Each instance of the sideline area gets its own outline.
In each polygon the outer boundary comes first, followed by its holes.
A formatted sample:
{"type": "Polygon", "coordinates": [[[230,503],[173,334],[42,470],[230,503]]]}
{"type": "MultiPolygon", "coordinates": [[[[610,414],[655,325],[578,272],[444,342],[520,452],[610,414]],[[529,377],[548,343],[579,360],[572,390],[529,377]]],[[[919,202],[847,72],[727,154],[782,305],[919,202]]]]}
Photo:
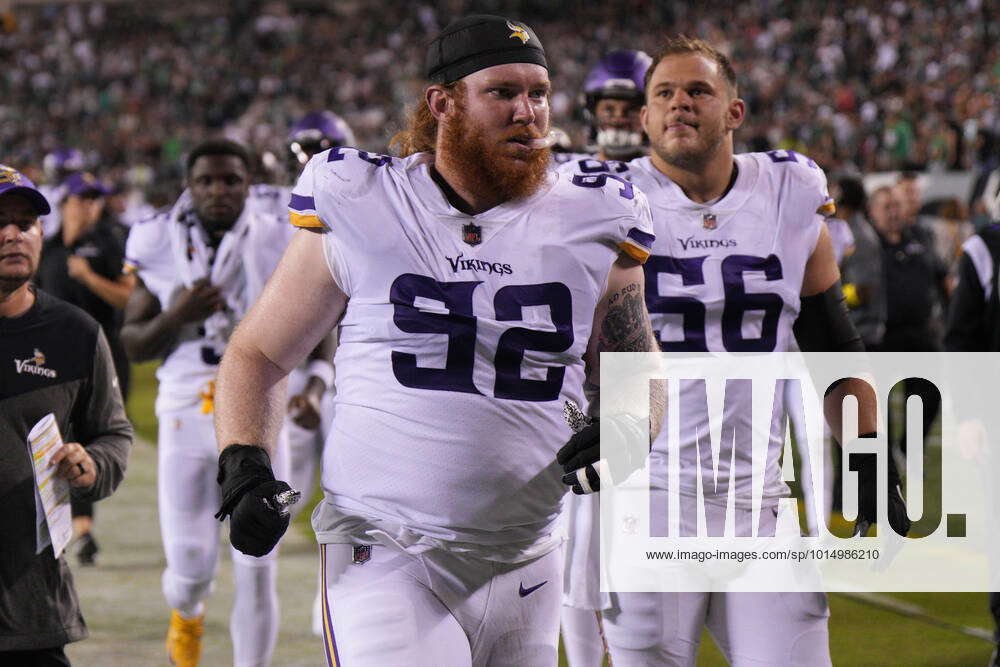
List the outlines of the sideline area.
{"type": "MultiPolygon", "coordinates": [[[[165,565],[161,544],[156,504],[156,447],[137,437],[124,482],[115,495],[97,505],[95,535],[101,548],[96,567],[79,567],[72,546],[68,558],[91,637],[67,646],[66,652],[75,667],[106,667],[110,665],[161,666],[167,663],[164,644],[170,613],[161,592],[160,576],[165,565]]],[[[324,662],[322,640],[310,634],[311,612],[316,589],[318,552],[312,540],[293,526],[282,540],[278,586],[280,592],[281,626],[272,664],[284,667],[313,667],[324,662]]],[[[215,590],[207,603],[202,665],[232,665],[229,617],[233,588],[227,536],[224,531],[220,538],[223,542],[215,590]]]]}

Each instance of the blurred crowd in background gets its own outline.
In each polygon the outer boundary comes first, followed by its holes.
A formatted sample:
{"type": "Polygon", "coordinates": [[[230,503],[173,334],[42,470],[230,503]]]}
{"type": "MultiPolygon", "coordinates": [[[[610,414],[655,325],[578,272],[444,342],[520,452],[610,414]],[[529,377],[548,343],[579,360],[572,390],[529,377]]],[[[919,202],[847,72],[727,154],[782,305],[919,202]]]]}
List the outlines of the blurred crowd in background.
{"type": "MultiPolygon", "coordinates": [[[[623,47],[655,53],[663,35],[682,33],[707,39],[732,57],[749,118],[736,135],[737,151],[788,149],[807,154],[825,170],[859,250],[853,261],[863,274],[846,283],[859,324],[866,307],[879,323],[868,345],[878,349],[895,317],[908,332],[905,339],[942,341],[940,327],[964,240],[993,217],[981,195],[990,174],[1000,163],[1000,0],[866,0],[806,3],[776,0],[695,3],[634,0],[598,3],[551,0],[444,0],[434,3],[295,0],[141,1],[46,3],[8,0],[12,9],[0,15],[0,142],[4,161],[50,184],[60,210],[59,180],[74,170],[90,169],[109,185],[101,215],[127,224],[173,202],[181,192],[185,152],[209,136],[224,134],[251,147],[258,158],[258,182],[290,183],[296,175],[288,160],[288,130],[305,113],[330,108],[346,120],[361,148],[382,153],[425,87],[423,58],[429,38],[454,17],[471,12],[500,13],[527,21],[545,43],[553,85],[553,123],[568,132],[575,150],[586,150],[587,127],[582,90],[587,71],[607,52],[623,47]],[[42,157],[59,158],[69,146],[82,155],[45,172],[42,157]],[[871,175],[889,172],[882,180],[893,189],[878,191],[871,175]],[[914,288],[891,294],[899,281],[914,288]],[[864,258],[882,256],[882,268],[864,258]]],[[[845,258],[845,278],[852,278],[851,260],[845,258]]]]}
{"type": "Polygon", "coordinates": [[[544,41],[552,71],[554,121],[580,143],[585,136],[579,94],[588,68],[611,48],[636,48],[653,53],[665,33],[684,33],[709,39],[734,58],[750,117],[736,137],[742,150],[792,148],[809,155],[827,170],[989,170],[997,165],[1000,116],[1000,4],[995,0],[874,0],[808,3],[774,0],[693,3],[632,0],[598,3],[552,0],[450,1],[418,4],[403,0],[318,2],[306,0],[232,0],[204,2],[146,0],[135,2],[16,5],[4,18],[0,44],[0,140],[6,160],[24,167],[58,146],[79,146],[116,181],[126,177],[140,183],[177,183],[183,153],[206,136],[224,131],[259,151],[281,151],[288,125],[308,110],[333,109],[348,121],[363,148],[381,151],[422,89],[424,49],[431,35],[457,15],[472,11],[504,13],[528,21],[544,41]]]}

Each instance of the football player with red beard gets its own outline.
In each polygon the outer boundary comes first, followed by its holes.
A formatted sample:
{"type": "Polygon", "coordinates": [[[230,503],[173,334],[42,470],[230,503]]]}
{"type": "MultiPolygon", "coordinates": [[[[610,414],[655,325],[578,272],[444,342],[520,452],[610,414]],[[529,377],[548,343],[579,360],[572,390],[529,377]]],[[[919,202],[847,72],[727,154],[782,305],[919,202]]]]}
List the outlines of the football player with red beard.
{"type": "MultiPolygon", "coordinates": [[[[563,562],[560,518],[565,475],[592,489],[594,461],[581,451],[567,475],[555,457],[570,434],[562,412],[566,400],[597,407],[597,354],[602,351],[654,351],[656,346],[643,299],[643,263],[653,240],[646,198],[629,184],[613,178],[563,176],[548,169],[549,81],[544,49],[529,26],[501,17],[477,14],[452,22],[429,46],[425,95],[397,142],[403,158],[338,147],[311,158],[293,191],[289,210],[297,231],[277,271],[227,347],[216,395],[223,516],[230,514],[232,544],[252,554],[270,550],[288,525],[278,502],[289,487],[273,477],[268,458],[280,424],[284,377],[333,326],[339,327],[335,416],[323,463],[324,498],[312,517],[323,559],[325,641],[329,664],[556,665],[563,562]]],[[[655,435],[662,410],[653,407],[651,421],[655,435]]]]}

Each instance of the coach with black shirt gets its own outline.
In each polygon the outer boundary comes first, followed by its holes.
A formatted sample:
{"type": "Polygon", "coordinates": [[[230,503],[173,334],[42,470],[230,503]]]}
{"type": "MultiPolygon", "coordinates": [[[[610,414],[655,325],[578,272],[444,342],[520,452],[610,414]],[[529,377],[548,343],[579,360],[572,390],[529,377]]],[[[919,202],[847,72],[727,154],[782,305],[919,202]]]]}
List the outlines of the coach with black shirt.
{"type": "MultiPolygon", "coordinates": [[[[123,399],[128,399],[130,366],[121,341],[122,311],[135,284],[135,276],[123,274],[126,230],[106,214],[105,199],[111,190],[89,172],[74,172],[64,181],[61,188],[63,197],[60,203],[59,230],[43,243],[42,255],[35,281],[46,292],[83,310],[97,321],[104,333],[109,345],[123,399]]],[[[80,565],[94,565],[99,546],[93,534],[94,506],[91,502],[74,498],[72,504],[73,527],[77,557],[80,565]]]]}
{"type": "Polygon", "coordinates": [[[12,168],[0,165],[0,508],[0,665],[38,666],[70,665],[62,647],[87,635],[68,566],[63,558],[55,559],[52,546],[36,539],[35,483],[26,434],[45,415],[53,412],[66,445],[53,457],[57,475],[68,480],[73,497],[97,501],[111,494],[123,478],[133,431],[126,418],[108,345],[97,323],[84,312],[34,287],[31,282],[38,268],[43,236],[39,216],[49,213],[49,204],[28,179],[12,168]]]}

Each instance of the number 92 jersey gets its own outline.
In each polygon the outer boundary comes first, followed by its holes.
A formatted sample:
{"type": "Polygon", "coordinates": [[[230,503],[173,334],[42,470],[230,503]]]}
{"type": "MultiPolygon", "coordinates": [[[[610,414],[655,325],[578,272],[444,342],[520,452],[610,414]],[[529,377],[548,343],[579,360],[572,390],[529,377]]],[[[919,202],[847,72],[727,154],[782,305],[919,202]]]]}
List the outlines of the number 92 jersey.
{"type": "Polygon", "coordinates": [[[653,241],[646,198],[628,182],[602,176],[575,177],[550,171],[538,193],[471,216],[451,207],[430,175],[431,155],[420,154],[400,159],[339,147],[312,158],[290,197],[291,220],[299,227],[324,227],[324,248],[334,280],[350,298],[338,333],[336,415],[323,460],[324,501],[313,518],[320,542],[352,541],[373,525],[392,530],[394,541],[468,550],[492,560],[514,562],[540,555],[560,544],[555,525],[564,491],[554,454],[571,434],[561,414],[565,398],[583,405],[584,356],[597,303],[604,291],[611,266],[622,251],[643,262],[653,241]]]}
{"type": "MultiPolygon", "coordinates": [[[[652,255],[645,264],[646,302],[661,349],[670,352],[769,352],[796,349],[792,329],[800,308],[800,296],[806,264],[817,244],[823,218],[835,211],[823,172],[811,159],[789,150],[735,155],[738,174],[731,189],[715,203],[694,203],[645,156],[624,164],[584,160],[573,166],[576,171],[594,173],[605,170],[632,181],[648,195],[654,224],[655,240],[652,255]]],[[[685,438],[681,444],[681,492],[694,494],[696,486],[697,448],[685,438]]],[[[778,468],[765,470],[764,498],[788,495],[778,468]]],[[[730,397],[728,393],[725,419],[749,419],[749,397],[730,397]]],[[[717,490],[728,489],[731,461],[724,455],[718,463],[717,490]]],[[[784,414],[777,414],[771,432],[771,447],[781,447],[784,441],[784,414]]],[[[681,420],[696,421],[697,395],[692,402],[681,396],[681,420]]],[[[735,447],[735,470],[746,470],[752,454],[749,447],[735,447]]],[[[750,477],[735,474],[736,499],[749,498],[750,477]]],[[[666,427],[652,450],[666,457],[666,427]]]]}

